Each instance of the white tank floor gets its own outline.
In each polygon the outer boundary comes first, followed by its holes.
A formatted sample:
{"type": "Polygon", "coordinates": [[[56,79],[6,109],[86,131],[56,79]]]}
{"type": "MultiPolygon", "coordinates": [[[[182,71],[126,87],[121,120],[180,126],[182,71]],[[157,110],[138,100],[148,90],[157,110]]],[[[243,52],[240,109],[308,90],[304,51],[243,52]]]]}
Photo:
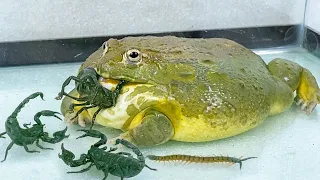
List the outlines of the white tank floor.
{"type": "MultiPolygon", "coordinates": [[[[185,143],[172,141],[157,147],[141,149],[144,155],[152,154],[159,155],[167,155],[177,153],[183,154],[208,156],[213,155],[225,155],[237,157],[257,156],[259,158],[245,161],[240,171],[238,163],[232,166],[224,164],[203,164],[161,163],[145,160],[149,166],[159,170],[155,172],[146,168],[137,176],[130,179],[161,180],[183,180],[225,179],[249,180],[264,179],[282,180],[289,179],[312,179],[316,180],[320,179],[320,173],[319,169],[320,163],[320,105],[309,117],[294,104],[289,111],[277,116],[268,118],[262,125],[246,133],[226,139],[207,143],[185,143]]],[[[20,124],[33,122],[33,115],[37,112],[44,109],[59,111],[60,102],[54,99],[59,91],[62,83],[68,76],[76,74],[80,63],[48,65],[0,68],[0,132],[4,131],[5,120],[22,100],[33,92],[40,91],[44,93],[45,102],[38,99],[30,101],[18,116],[20,124]]],[[[45,179],[56,180],[87,180],[95,179],[99,180],[103,178],[103,174],[94,167],[90,171],[80,174],[67,174],[66,171],[73,171],[82,169],[82,167],[76,168],[71,168],[64,164],[58,157],[61,143],[53,145],[45,143],[40,143],[46,147],[51,147],[55,150],[43,150],[39,153],[29,154],[21,147],[14,145],[10,151],[6,161],[0,164],[0,179],[7,180],[41,180],[45,179]]],[[[256,51],[267,62],[276,57],[290,59],[309,69],[320,83],[320,60],[301,49],[291,49],[286,51],[256,51]]],[[[74,152],[77,159],[81,153],[85,153],[92,143],[98,141],[92,138],[74,139],[82,133],[76,132],[79,126],[69,126],[68,132],[72,135],[63,141],[65,148],[74,152]]],[[[66,125],[63,121],[43,117],[42,122],[46,124],[45,130],[51,134],[55,131],[63,129],[66,125]]],[[[11,141],[8,137],[0,140],[0,159],[4,157],[5,149],[11,141]]],[[[102,130],[110,138],[116,137],[121,131],[99,127],[97,129],[102,130]]],[[[120,178],[109,175],[108,179],[118,179],[120,178]]],[[[29,148],[39,150],[34,144],[29,148]]],[[[131,150],[120,148],[124,151],[131,152],[131,150]]]]}

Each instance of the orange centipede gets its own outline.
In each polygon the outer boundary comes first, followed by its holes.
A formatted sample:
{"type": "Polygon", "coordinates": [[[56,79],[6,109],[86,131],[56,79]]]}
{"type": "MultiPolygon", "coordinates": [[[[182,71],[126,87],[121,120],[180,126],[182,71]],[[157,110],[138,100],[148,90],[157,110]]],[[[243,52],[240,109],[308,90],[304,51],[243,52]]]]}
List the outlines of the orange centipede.
{"type": "Polygon", "coordinates": [[[230,163],[231,165],[237,163],[239,163],[240,167],[241,170],[242,166],[242,162],[251,159],[256,158],[258,157],[251,157],[243,158],[238,158],[226,156],[195,156],[189,155],[175,154],[173,155],[159,156],[153,155],[149,155],[145,157],[148,158],[148,159],[156,161],[164,161],[162,162],[169,161],[179,161],[193,163],[230,163]]]}

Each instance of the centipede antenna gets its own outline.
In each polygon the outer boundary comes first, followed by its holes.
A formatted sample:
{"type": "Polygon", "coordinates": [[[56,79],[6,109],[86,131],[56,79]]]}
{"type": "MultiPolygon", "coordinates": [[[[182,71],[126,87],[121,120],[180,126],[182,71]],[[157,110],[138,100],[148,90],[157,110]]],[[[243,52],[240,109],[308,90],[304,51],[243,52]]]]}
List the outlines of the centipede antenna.
{"type": "Polygon", "coordinates": [[[242,167],[242,161],[245,161],[251,159],[256,158],[258,157],[247,157],[249,158],[240,159],[240,163],[239,161],[240,167],[240,171],[242,167]]]}

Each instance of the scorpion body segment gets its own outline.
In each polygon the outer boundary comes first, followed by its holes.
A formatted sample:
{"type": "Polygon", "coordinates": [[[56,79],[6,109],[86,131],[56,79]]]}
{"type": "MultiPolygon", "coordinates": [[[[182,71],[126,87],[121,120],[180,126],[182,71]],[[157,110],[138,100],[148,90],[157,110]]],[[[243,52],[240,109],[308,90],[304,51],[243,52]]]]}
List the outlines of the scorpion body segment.
{"type": "Polygon", "coordinates": [[[63,96],[66,96],[77,101],[83,102],[82,103],[76,104],[72,103],[69,108],[72,113],[75,106],[84,106],[80,109],[79,109],[71,120],[77,118],[79,114],[88,109],[98,107],[98,110],[94,114],[92,118],[92,127],[94,123],[96,117],[101,110],[115,106],[117,99],[123,86],[125,85],[126,81],[122,80],[119,83],[116,87],[114,91],[108,89],[103,87],[98,81],[99,77],[94,68],[86,68],[79,72],[78,77],[72,76],[68,77],[63,84],[61,90],[56,98],[57,100],[61,100],[63,96]],[[74,97],[65,92],[65,87],[72,81],[70,80],[74,80],[77,92],[79,93],[79,97],[74,97]]]}
{"type": "Polygon", "coordinates": [[[106,146],[101,148],[99,147],[107,142],[106,136],[100,132],[95,130],[80,130],[86,132],[86,133],[78,138],[82,138],[87,136],[94,137],[99,137],[101,140],[91,146],[91,147],[86,154],[82,154],[78,160],[74,160],[74,154],[70,151],[66,150],[63,145],[61,146],[62,152],[59,156],[66,164],[72,167],[80,166],[90,162],[90,165],[86,168],[79,171],[67,172],[70,173],[80,173],[88,171],[94,164],[98,170],[102,170],[104,174],[103,180],[107,178],[109,174],[122,178],[120,179],[133,177],[137,175],[141,172],[144,167],[146,167],[152,170],[156,170],[149,167],[145,164],[145,160],[141,152],[132,144],[125,140],[116,139],[116,144],[121,144],[126,147],[132,149],[135,154],[137,155],[138,159],[133,158],[130,153],[124,152],[112,153],[118,148],[110,148],[110,150],[106,151],[107,147],[106,146]]]}
{"type": "Polygon", "coordinates": [[[9,136],[12,141],[8,146],[6,150],[4,159],[1,162],[5,161],[9,151],[12,147],[15,144],[19,146],[23,146],[27,153],[33,153],[40,151],[29,150],[27,146],[32,144],[36,141],[36,146],[42,149],[52,149],[43,147],[39,144],[39,140],[53,144],[61,141],[70,135],[65,135],[67,128],[63,130],[55,132],[53,135],[55,137],[49,137],[49,134],[46,132],[44,132],[44,124],[41,123],[40,118],[42,116],[50,116],[55,117],[61,120],[56,114],[60,113],[48,110],[44,110],[37,113],[34,117],[34,121],[37,122],[30,127],[31,124],[22,124],[26,128],[21,128],[18,122],[17,118],[18,114],[21,110],[30,100],[40,96],[43,101],[43,93],[37,92],[32,94],[23,100],[14,111],[6,120],[5,125],[6,132],[1,133],[0,136],[1,137],[6,134],[9,136]]]}
{"type": "Polygon", "coordinates": [[[161,156],[149,155],[147,157],[148,159],[158,161],[182,161],[192,163],[212,163],[223,162],[232,164],[239,163],[240,167],[241,170],[242,166],[242,162],[251,159],[256,158],[258,157],[252,157],[244,158],[244,159],[226,156],[196,156],[188,155],[176,154],[174,155],[161,156]]]}

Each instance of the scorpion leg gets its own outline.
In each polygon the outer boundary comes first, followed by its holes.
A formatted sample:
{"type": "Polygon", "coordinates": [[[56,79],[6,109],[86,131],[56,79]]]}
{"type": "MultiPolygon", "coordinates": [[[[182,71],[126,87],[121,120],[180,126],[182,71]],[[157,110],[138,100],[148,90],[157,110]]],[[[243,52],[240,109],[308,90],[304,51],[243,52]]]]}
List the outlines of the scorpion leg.
{"type": "MultiPolygon", "coordinates": [[[[114,148],[110,147],[110,149],[106,152],[112,152],[117,150],[117,148],[114,148]]],[[[102,147],[101,150],[107,150],[109,148],[106,146],[104,147],[102,147]]]]}
{"type": "Polygon", "coordinates": [[[31,121],[30,123],[24,123],[23,126],[24,127],[28,129],[30,127],[27,127],[31,125],[31,121]]]}
{"type": "Polygon", "coordinates": [[[114,91],[112,92],[113,96],[113,104],[115,107],[117,99],[123,86],[128,82],[124,80],[121,80],[117,85],[114,91]]]}
{"type": "Polygon", "coordinates": [[[66,173],[82,173],[87,171],[91,169],[91,167],[95,164],[91,163],[88,167],[78,171],[70,171],[66,173]]]}
{"type": "Polygon", "coordinates": [[[79,106],[91,105],[90,104],[90,102],[84,102],[86,103],[77,104],[71,103],[69,107],[69,111],[73,112],[74,108],[74,107],[79,106]]]}
{"type": "Polygon", "coordinates": [[[96,105],[92,105],[94,106],[83,107],[78,111],[77,111],[76,115],[72,118],[70,119],[72,120],[76,118],[79,114],[81,114],[82,111],[92,108],[96,107],[96,105]]]}
{"type": "Polygon", "coordinates": [[[56,131],[58,132],[53,133],[53,138],[49,137],[48,133],[45,132],[43,135],[43,136],[40,137],[42,141],[53,144],[60,142],[64,139],[69,137],[71,135],[67,135],[65,134],[67,130],[67,126],[66,128],[60,131],[56,131]]]}
{"type": "Polygon", "coordinates": [[[101,150],[107,150],[107,146],[103,147],[102,146],[101,150]]]}
{"type": "Polygon", "coordinates": [[[6,134],[6,132],[4,132],[0,134],[0,138],[4,138],[6,137],[2,136],[6,134]]]}
{"type": "MultiPolygon", "coordinates": [[[[77,82],[81,82],[81,78],[80,80],[79,78],[74,76],[71,76],[67,78],[64,82],[62,86],[61,90],[58,94],[58,96],[54,99],[61,100],[64,94],[65,95],[67,96],[65,92],[65,87],[68,86],[72,79],[73,80],[77,82]]],[[[71,96],[70,98],[72,98],[71,96]]]]}
{"type": "Polygon", "coordinates": [[[39,140],[36,140],[36,146],[40,148],[40,149],[49,150],[53,150],[53,148],[46,148],[42,146],[39,144],[39,140]]]}
{"type": "Polygon", "coordinates": [[[98,114],[102,109],[100,106],[99,108],[94,114],[92,118],[92,123],[90,129],[92,129],[95,121],[96,117],[98,114]]]}
{"type": "Polygon", "coordinates": [[[108,176],[109,172],[110,171],[105,170],[103,171],[104,173],[104,178],[101,180],[106,180],[108,176]]]}
{"type": "Polygon", "coordinates": [[[157,169],[149,167],[149,166],[145,164],[144,166],[151,170],[156,171],[157,171],[157,169]]]}
{"type": "Polygon", "coordinates": [[[1,162],[4,162],[6,160],[8,153],[8,152],[12,147],[14,144],[14,142],[11,142],[6,149],[5,153],[5,157],[4,158],[1,162]]]}
{"type": "Polygon", "coordinates": [[[133,157],[130,153],[124,152],[118,152],[117,154],[121,155],[125,155],[129,157],[133,157]]]}
{"type": "MultiPolygon", "coordinates": [[[[112,147],[106,152],[112,152],[117,150],[117,148],[112,148],[112,147]]],[[[104,150],[108,149],[106,148],[108,147],[104,147],[105,149],[104,150]]]]}
{"type": "Polygon", "coordinates": [[[40,151],[33,150],[29,150],[26,144],[23,144],[23,146],[26,152],[31,153],[40,153],[40,151]]]}
{"type": "Polygon", "coordinates": [[[72,99],[79,101],[87,101],[86,97],[79,98],[77,97],[72,96],[66,93],[64,93],[62,94],[72,99]]]}

